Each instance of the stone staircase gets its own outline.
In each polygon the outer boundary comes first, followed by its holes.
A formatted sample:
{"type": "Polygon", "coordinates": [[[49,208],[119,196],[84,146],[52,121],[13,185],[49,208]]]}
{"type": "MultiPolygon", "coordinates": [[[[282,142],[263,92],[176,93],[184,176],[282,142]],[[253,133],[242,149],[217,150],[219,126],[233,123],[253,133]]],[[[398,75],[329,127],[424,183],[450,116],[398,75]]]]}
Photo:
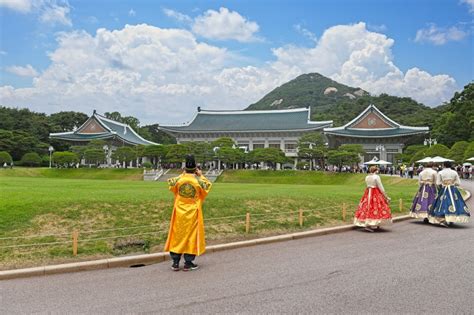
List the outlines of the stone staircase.
{"type": "Polygon", "coordinates": [[[223,170],[208,170],[204,175],[209,181],[214,182],[215,182],[218,177],[222,174],[223,170]]]}

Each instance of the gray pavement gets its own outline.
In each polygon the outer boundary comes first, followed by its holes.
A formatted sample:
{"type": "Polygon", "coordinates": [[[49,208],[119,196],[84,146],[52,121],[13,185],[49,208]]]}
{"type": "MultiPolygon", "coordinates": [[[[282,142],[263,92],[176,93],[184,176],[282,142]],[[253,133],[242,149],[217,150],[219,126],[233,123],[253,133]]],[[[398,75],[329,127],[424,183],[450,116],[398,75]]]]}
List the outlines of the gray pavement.
{"type": "MultiPolygon", "coordinates": [[[[169,262],[133,269],[115,269],[4,281],[0,281],[0,314],[49,313],[63,314],[78,313],[267,313],[429,313],[440,314],[474,314],[474,224],[459,225],[453,228],[446,228],[424,224],[418,221],[403,221],[374,234],[358,230],[337,234],[226,251],[198,257],[197,261],[202,269],[191,272],[171,272],[169,262]]],[[[464,183],[466,188],[474,193],[474,182],[464,183]]],[[[469,200],[470,210],[474,209],[474,197],[469,200]]]]}

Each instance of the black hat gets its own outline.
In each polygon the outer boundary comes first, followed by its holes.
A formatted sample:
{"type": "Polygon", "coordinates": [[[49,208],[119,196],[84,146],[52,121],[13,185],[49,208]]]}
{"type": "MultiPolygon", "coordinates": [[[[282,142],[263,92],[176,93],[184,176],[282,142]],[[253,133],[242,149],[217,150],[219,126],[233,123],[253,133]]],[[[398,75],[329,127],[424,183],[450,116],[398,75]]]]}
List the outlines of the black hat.
{"type": "Polygon", "coordinates": [[[196,167],[196,164],[195,159],[193,155],[186,155],[185,160],[185,165],[186,171],[195,171],[196,167]]]}

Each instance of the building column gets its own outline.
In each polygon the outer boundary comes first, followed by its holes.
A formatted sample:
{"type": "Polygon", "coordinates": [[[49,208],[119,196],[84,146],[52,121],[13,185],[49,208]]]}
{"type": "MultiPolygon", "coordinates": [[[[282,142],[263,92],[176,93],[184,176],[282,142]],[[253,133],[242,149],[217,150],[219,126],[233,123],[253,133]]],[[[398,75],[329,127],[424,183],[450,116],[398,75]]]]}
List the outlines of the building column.
{"type": "Polygon", "coordinates": [[[268,139],[265,139],[264,146],[264,148],[268,148],[269,147],[269,143],[268,139]]]}
{"type": "Polygon", "coordinates": [[[249,146],[248,151],[253,151],[253,141],[251,138],[249,141],[249,146]]]}

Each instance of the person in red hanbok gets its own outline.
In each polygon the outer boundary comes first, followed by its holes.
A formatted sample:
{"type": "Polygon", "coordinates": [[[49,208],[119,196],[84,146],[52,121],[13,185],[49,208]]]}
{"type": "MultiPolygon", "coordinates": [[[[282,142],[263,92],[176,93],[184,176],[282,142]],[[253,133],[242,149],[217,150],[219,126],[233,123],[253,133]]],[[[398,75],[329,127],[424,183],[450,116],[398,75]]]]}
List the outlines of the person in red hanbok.
{"type": "Polygon", "coordinates": [[[378,229],[380,225],[392,223],[391,211],[388,203],[390,200],[385,191],[378,173],[378,168],[375,166],[371,166],[369,170],[370,174],[365,179],[367,187],[355,213],[354,222],[356,226],[364,227],[367,231],[372,232],[376,229],[378,229]]]}

